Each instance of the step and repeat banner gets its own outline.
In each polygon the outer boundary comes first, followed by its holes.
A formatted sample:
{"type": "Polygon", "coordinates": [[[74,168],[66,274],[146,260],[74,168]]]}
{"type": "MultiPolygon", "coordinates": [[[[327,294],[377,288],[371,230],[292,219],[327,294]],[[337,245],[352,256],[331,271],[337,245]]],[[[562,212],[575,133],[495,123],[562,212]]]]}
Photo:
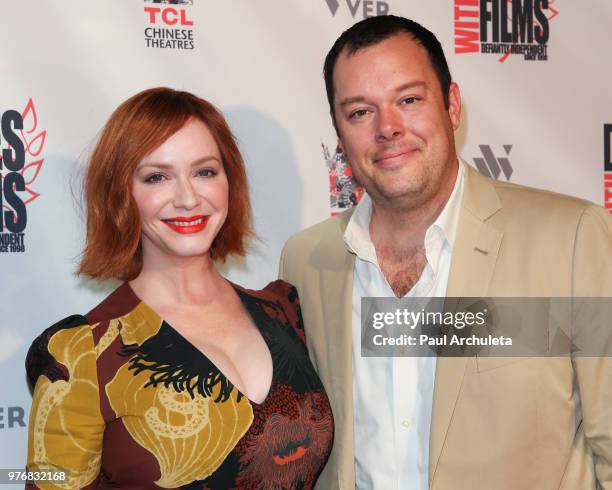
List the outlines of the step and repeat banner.
{"type": "Polygon", "coordinates": [[[431,29],[443,43],[454,78],[461,88],[464,107],[462,126],[457,135],[458,151],[468,163],[494,178],[577,196],[612,208],[612,57],[612,3],[608,0],[254,0],[87,0],[22,0],[1,4],[2,86],[0,97],[2,172],[0,231],[0,468],[19,468],[25,466],[30,395],[26,387],[24,357],[33,338],[54,322],[70,314],[87,312],[118,284],[95,282],[73,275],[83,243],[84,229],[81,186],[84,165],[103,124],[119,102],[148,87],[165,86],[190,91],[213,102],[223,111],[236,135],[247,164],[257,240],[252,242],[245,260],[230,260],[222,268],[230,279],[257,289],[276,277],[281,246],[290,235],[354,204],[361,195],[337,149],[337,140],[329,118],[321,67],[327,50],[342,31],[365,17],[389,13],[410,17],[431,29]]]}

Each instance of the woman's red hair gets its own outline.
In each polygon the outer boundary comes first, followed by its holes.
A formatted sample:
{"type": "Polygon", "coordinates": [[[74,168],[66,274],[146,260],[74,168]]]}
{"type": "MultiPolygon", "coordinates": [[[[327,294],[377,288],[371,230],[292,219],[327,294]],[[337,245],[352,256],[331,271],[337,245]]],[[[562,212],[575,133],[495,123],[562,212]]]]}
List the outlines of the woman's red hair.
{"type": "Polygon", "coordinates": [[[210,103],[189,93],[166,88],[153,88],[138,93],[121,104],[113,113],[104,128],[89,160],[85,176],[84,194],[87,211],[86,242],[78,272],[100,279],[133,280],[142,269],[141,228],[138,209],[132,196],[133,173],[138,163],[180,129],[192,118],[199,119],[207,126],[219,147],[229,184],[229,206],[226,220],[212,244],[210,252],[213,259],[224,260],[228,254],[245,255],[244,238],[251,234],[250,209],[246,174],[243,160],[233,135],[221,113],[210,103]]]}

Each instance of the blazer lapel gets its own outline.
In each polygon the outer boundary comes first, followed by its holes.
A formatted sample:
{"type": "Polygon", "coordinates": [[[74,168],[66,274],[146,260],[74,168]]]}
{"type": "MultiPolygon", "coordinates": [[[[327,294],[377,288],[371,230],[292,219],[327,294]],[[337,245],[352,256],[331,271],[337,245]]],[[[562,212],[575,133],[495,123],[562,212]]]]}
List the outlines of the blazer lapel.
{"type": "MultiPolygon", "coordinates": [[[[502,207],[491,181],[480,175],[468,165],[463,162],[465,174],[464,192],[462,201],[447,290],[447,297],[482,297],[486,296],[495,266],[503,233],[485,221],[502,207]]],[[[431,485],[436,471],[466,368],[467,357],[439,357],[437,361],[430,437],[429,472],[431,485]]]]}
{"type": "Polygon", "coordinates": [[[343,234],[352,213],[348,212],[339,217],[340,237],[331,235],[317,254],[317,259],[321,272],[320,281],[321,303],[326,324],[324,329],[328,364],[327,375],[333,394],[331,398],[336,419],[336,431],[334,453],[343,456],[336,462],[338,470],[338,488],[354,488],[354,454],[352,372],[352,303],[353,275],[355,256],[347,250],[343,240],[343,234]]]}
{"type": "Polygon", "coordinates": [[[327,268],[322,273],[321,295],[326,323],[328,362],[334,368],[331,373],[330,380],[334,388],[334,394],[338,412],[346,416],[352,416],[352,356],[352,301],[353,271],[355,256],[351,254],[343,246],[343,250],[334,250],[329,258],[339,267],[327,268]]]}

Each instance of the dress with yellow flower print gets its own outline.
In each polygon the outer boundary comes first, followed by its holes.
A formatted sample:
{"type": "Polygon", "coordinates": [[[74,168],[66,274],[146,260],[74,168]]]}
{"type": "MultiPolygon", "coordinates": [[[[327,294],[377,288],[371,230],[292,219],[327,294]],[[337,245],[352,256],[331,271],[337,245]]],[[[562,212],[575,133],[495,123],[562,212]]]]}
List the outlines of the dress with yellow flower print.
{"type": "Polygon", "coordinates": [[[69,483],[37,482],[37,488],[97,488],[268,489],[272,490],[312,488],[329,455],[333,436],[333,421],[328,399],[308,357],[298,296],[294,287],[282,281],[275,281],[259,292],[233,286],[269,348],[274,366],[270,392],[261,404],[252,402],[232,385],[211,361],[138,298],[126,282],[86,316],[74,315],[52,326],[33,342],[26,363],[29,380],[34,389],[29,429],[28,470],[33,471],[62,469],[69,474],[69,483]]]}

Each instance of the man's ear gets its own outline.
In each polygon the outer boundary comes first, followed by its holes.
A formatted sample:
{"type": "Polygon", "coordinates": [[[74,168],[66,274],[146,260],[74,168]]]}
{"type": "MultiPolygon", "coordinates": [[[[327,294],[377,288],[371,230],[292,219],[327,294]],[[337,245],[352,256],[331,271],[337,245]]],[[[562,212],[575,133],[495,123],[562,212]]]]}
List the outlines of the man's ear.
{"type": "Polygon", "coordinates": [[[452,82],[449,88],[448,99],[448,111],[451,122],[454,129],[457,130],[460,124],[461,116],[461,97],[459,87],[455,82],[452,82]]]}
{"type": "Polygon", "coordinates": [[[336,133],[338,139],[340,138],[340,134],[338,128],[337,122],[335,116],[333,112],[333,110],[330,111],[330,116],[332,124],[336,133]]]}

